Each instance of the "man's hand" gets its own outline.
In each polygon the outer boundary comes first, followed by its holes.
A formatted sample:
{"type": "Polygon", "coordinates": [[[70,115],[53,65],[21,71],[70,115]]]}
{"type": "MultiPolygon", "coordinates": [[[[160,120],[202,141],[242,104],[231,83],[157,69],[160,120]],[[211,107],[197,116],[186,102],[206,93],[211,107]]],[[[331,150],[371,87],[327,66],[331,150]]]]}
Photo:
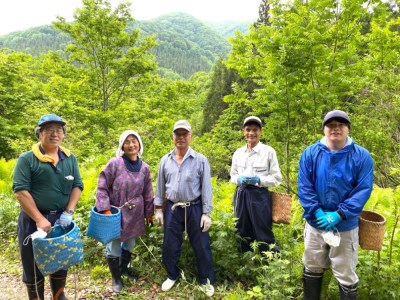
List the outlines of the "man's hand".
{"type": "Polygon", "coordinates": [[[211,225],[211,219],[207,214],[203,214],[201,218],[200,228],[201,227],[202,228],[202,232],[207,232],[209,229],[211,225]]]}
{"type": "Polygon", "coordinates": [[[247,177],[247,183],[250,185],[255,185],[260,183],[260,179],[259,176],[256,175],[256,176],[247,177]]]}
{"type": "Polygon", "coordinates": [[[42,216],[39,221],[36,222],[36,225],[37,229],[40,229],[48,233],[50,232],[52,227],[50,222],[44,217],[42,216]]]}
{"type": "Polygon", "coordinates": [[[164,218],[162,209],[160,208],[161,209],[156,209],[155,212],[155,219],[158,225],[163,225],[164,221],[164,218]]]}
{"type": "Polygon", "coordinates": [[[237,182],[239,186],[243,186],[243,185],[247,184],[247,180],[248,178],[249,177],[245,176],[240,175],[237,180],[237,182]]]}
{"type": "Polygon", "coordinates": [[[335,227],[341,220],[341,218],[337,211],[333,212],[326,212],[325,215],[317,219],[317,224],[318,224],[320,228],[327,230],[325,231],[329,231],[335,227]]]}
{"type": "Polygon", "coordinates": [[[69,226],[71,224],[72,220],[72,214],[70,214],[64,211],[61,215],[59,221],[60,224],[63,228],[69,226]]]}

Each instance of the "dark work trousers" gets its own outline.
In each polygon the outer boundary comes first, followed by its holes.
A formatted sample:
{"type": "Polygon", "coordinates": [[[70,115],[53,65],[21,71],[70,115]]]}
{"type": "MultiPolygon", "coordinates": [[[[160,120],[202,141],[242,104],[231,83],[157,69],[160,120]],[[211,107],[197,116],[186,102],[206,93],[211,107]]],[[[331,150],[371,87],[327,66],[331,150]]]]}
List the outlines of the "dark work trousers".
{"type": "Polygon", "coordinates": [[[201,200],[196,200],[195,204],[185,207],[178,206],[172,211],[173,202],[167,201],[165,213],[163,248],[163,260],[169,279],[175,280],[180,276],[180,271],[178,267],[178,263],[181,253],[181,248],[183,240],[183,233],[185,229],[185,208],[186,210],[186,227],[190,243],[194,252],[196,260],[197,268],[199,275],[198,277],[201,284],[206,284],[208,279],[212,285],[215,281],[215,276],[211,251],[210,244],[209,232],[202,232],[200,225],[202,213],[202,204],[201,200]]]}
{"type": "MultiPolygon", "coordinates": [[[[24,243],[25,238],[37,230],[36,222],[29,217],[26,213],[21,210],[18,220],[18,240],[23,271],[23,282],[27,284],[35,284],[35,272],[36,274],[36,282],[40,282],[44,278],[34,262],[34,259],[32,245],[32,241],[29,237],[29,241],[25,246],[24,243]],[[36,271],[33,269],[36,268],[36,271]]],[[[49,221],[53,225],[60,216],[62,212],[62,209],[59,213],[44,215],[49,221]]],[[[63,277],[63,278],[67,276],[67,270],[60,270],[51,275],[53,277],[63,277]]]]}
{"type": "Polygon", "coordinates": [[[239,236],[243,238],[240,249],[243,252],[252,251],[250,245],[253,241],[262,242],[259,246],[259,251],[270,251],[277,252],[279,251],[277,246],[271,249],[270,248],[270,244],[277,244],[272,229],[272,201],[270,193],[266,188],[261,188],[253,186],[243,186],[236,188],[234,200],[235,215],[238,219],[236,225],[236,229],[239,236]]]}

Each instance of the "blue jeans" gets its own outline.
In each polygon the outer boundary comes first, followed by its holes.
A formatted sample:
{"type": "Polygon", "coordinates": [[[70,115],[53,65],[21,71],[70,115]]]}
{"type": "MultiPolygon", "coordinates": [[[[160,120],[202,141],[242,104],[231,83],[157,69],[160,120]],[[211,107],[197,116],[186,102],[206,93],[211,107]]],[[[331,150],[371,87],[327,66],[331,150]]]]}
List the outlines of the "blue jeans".
{"type": "Polygon", "coordinates": [[[106,255],[107,257],[111,256],[116,257],[121,257],[122,249],[123,249],[127,251],[132,252],[135,246],[136,246],[135,237],[133,237],[123,242],[116,240],[109,242],[106,246],[106,255]]]}

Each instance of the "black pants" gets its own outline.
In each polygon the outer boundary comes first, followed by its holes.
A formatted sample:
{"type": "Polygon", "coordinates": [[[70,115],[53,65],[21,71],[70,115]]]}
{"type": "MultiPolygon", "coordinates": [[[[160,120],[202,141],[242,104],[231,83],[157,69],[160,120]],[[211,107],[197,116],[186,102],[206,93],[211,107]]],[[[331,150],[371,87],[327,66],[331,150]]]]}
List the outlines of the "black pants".
{"type": "Polygon", "coordinates": [[[241,251],[243,252],[252,250],[250,245],[253,241],[262,242],[259,246],[259,251],[278,251],[277,245],[271,250],[269,244],[277,244],[272,229],[272,201],[270,193],[266,188],[260,188],[252,186],[236,187],[234,202],[235,215],[238,219],[236,226],[237,233],[244,239],[241,243],[241,251]]]}
{"type": "Polygon", "coordinates": [[[180,273],[178,266],[178,262],[181,254],[181,250],[183,239],[183,233],[185,229],[185,209],[186,211],[186,219],[187,231],[190,243],[195,254],[197,267],[201,284],[206,284],[208,279],[212,285],[215,281],[215,277],[213,261],[210,243],[209,231],[203,233],[200,225],[202,214],[202,205],[200,200],[197,204],[186,207],[176,207],[173,211],[171,210],[173,203],[169,200],[166,206],[164,227],[163,250],[163,260],[168,276],[171,280],[175,280],[179,277],[180,273]]]}
{"type": "MultiPolygon", "coordinates": [[[[18,240],[23,271],[23,282],[27,284],[34,284],[41,281],[44,277],[43,276],[37,267],[34,261],[33,250],[32,245],[32,241],[30,238],[28,243],[24,245],[25,238],[37,230],[35,221],[30,218],[26,213],[21,210],[18,220],[18,240]],[[35,280],[35,272],[36,274],[36,281],[35,280]]],[[[53,225],[60,216],[62,212],[58,212],[60,213],[54,214],[44,215],[49,221],[53,225]]],[[[51,275],[55,277],[67,277],[67,270],[60,270],[51,275]]]]}

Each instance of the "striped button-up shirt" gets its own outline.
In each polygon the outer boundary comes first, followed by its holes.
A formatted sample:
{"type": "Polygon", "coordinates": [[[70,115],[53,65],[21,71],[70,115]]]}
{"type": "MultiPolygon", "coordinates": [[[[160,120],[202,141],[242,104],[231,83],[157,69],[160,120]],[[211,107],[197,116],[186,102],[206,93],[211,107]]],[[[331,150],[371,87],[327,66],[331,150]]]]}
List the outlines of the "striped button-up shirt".
{"type": "Polygon", "coordinates": [[[213,209],[212,202],[212,190],[210,170],[208,159],[203,155],[195,151],[190,146],[183,159],[183,160],[180,166],[175,157],[175,150],[163,156],[161,160],[158,174],[156,190],[156,196],[154,202],[155,205],[163,205],[165,197],[173,202],[180,202],[193,201],[201,196],[203,213],[209,213],[213,209]]]}

